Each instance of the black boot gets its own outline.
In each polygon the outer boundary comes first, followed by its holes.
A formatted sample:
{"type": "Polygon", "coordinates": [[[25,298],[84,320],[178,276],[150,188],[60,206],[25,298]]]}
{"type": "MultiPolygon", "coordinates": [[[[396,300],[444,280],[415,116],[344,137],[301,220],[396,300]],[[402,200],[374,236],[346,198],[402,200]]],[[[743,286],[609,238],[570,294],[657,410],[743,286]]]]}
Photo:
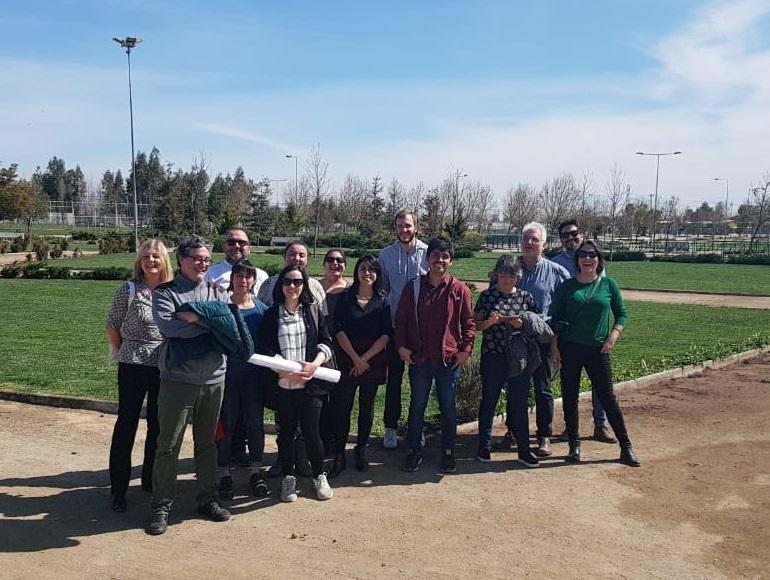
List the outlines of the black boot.
{"type": "Polygon", "coordinates": [[[365,456],[365,447],[359,445],[359,446],[354,447],[354,455],[355,465],[356,469],[360,472],[365,472],[369,469],[369,464],[365,456]]]}
{"type": "Polygon", "coordinates": [[[569,442],[569,453],[567,457],[566,456],[566,461],[570,463],[580,463],[581,459],[580,440],[574,440],[569,442]]]}
{"type": "Polygon", "coordinates": [[[344,452],[340,453],[335,453],[333,465],[328,475],[329,478],[332,479],[338,477],[346,468],[346,460],[345,453],[344,452]]]}
{"type": "Polygon", "coordinates": [[[624,464],[633,467],[637,467],[641,466],[641,462],[634,452],[630,442],[621,445],[621,452],[620,456],[619,461],[624,464]]]}

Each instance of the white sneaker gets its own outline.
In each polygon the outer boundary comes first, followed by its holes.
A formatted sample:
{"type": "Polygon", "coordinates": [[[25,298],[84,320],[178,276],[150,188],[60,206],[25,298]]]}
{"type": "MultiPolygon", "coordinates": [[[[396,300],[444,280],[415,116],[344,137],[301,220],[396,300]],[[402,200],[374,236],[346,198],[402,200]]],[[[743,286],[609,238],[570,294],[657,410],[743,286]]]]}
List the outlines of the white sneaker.
{"type": "Polygon", "coordinates": [[[292,502],[296,501],[298,497],[296,491],[296,480],[295,476],[287,475],[283,477],[282,484],[280,499],[284,502],[292,502]]]}
{"type": "Polygon", "coordinates": [[[398,445],[397,434],[397,430],[394,428],[386,428],[383,439],[383,445],[385,449],[397,449],[398,445]]]}
{"type": "Polygon", "coordinates": [[[333,498],[333,491],[328,482],[327,478],[326,473],[321,473],[318,477],[313,479],[313,483],[316,491],[317,497],[320,500],[327,500],[333,498]]]}

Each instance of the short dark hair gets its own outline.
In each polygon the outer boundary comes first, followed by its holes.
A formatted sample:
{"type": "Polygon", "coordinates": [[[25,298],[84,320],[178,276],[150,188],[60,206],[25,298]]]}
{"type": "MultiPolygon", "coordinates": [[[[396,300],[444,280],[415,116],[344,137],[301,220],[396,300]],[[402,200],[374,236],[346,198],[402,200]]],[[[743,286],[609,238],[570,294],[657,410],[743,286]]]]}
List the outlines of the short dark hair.
{"type": "Polygon", "coordinates": [[[231,271],[230,283],[228,289],[230,292],[233,288],[233,284],[232,280],[235,275],[240,273],[244,273],[249,276],[256,279],[257,275],[257,271],[256,267],[251,264],[247,259],[241,262],[233,265],[231,271]]]}
{"type": "Polygon", "coordinates": [[[300,239],[296,239],[289,242],[285,245],[283,254],[284,258],[288,252],[289,248],[293,246],[294,245],[300,245],[304,247],[307,252],[309,252],[309,249],[307,245],[300,239]]]}
{"type": "Polygon", "coordinates": [[[434,237],[429,241],[426,254],[429,257],[434,251],[447,252],[450,254],[450,258],[454,260],[454,244],[448,239],[444,237],[434,237]]]}
{"type": "Polygon", "coordinates": [[[353,282],[351,286],[351,291],[350,295],[354,297],[359,288],[358,270],[361,265],[366,266],[374,270],[377,276],[373,288],[374,295],[382,297],[386,295],[384,284],[385,284],[380,264],[377,258],[372,255],[366,255],[359,258],[356,263],[353,272],[353,282]]]}
{"type": "Polygon", "coordinates": [[[346,255],[343,249],[339,248],[331,248],[325,253],[324,258],[324,263],[328,257],[334,252],[340,253],[343,259],[343,263],[347,261],[346,255]]]}
{"type": "Polygon", "coordinates": [[[579,229],[581,229],[580,228],[576,219],[571,218],[561,222],[558,226],[557,231],[560,235],[563,228],[573,225],[579,229]]]}
{"type": "Polygon", "coordinates": [[[580,272],[579,258],[578,255],[581,250],[587,245],[591,245],[597,254],[598,260],[597,270],[596,268],[597,275],[601,275],[604,270],[604,259],[603,254],[599,245],[595,241],[591,240],[584,240],[580,245],[575,252],[574,261],[575,261],[576,271],[580,272]]]}
{"type": "Polygon", "coordinates": [[[181,267],[181,262],[182,258],[189,256],[191,251],[201,248],[205,248],[211,252],[211,244],[204,238],[194,234],[185,237],[180,240],[177,245],[175,254],[176,256],[177,265],[181,267]]]}
{"type": "Polygon", "coordinates": [[[515,276],[520,279],[522,274],[522,266],[520,261],[511,254],[504,254],[499,257],[493,269],[489,274],[490,280],[490,284],[495,284],[499,274],[506,274],[515,276]]]}
{"type": "Polygon", "coordinates": [[[299,300],[301,304],[308,304],[314,302],[313,296],[310,290],[308,276],[306,270],[301,266],[292,264],[284,267],[278,275],[276,282],[273,288],[273,304],[284,304],[285,298],[282,290],[283,280],[286,274],[292,271],[298,271],[302,274],[303,285],[299,300]]]}

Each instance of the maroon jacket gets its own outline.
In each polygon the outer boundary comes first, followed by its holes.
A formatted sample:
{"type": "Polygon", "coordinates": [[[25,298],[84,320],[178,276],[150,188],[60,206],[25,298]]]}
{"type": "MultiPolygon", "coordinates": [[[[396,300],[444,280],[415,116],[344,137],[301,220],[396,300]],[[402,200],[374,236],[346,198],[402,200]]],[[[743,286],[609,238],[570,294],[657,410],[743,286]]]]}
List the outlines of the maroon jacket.
{"type": "MultiPolygon", "coordinates": [[[[441,338],[441,346],[444,363],[449,363],[457,352],[472,352],[476,329],[476,325],[472,308],[470,290],[464,283],[451,276],[447,277],[448,292],[446,324],[441,338]]],[[[406,347],[413,352],[413,357],[416,362],[426,362],[428,355],[427,349],[420,338],[419,323],[417,319],[414,296],[416,284],[420,281],[423,286],[429,284],[429,275],[423,276],[407,283],[401,296],[395,319],[394,330],[396,348],[406,347]]]]}

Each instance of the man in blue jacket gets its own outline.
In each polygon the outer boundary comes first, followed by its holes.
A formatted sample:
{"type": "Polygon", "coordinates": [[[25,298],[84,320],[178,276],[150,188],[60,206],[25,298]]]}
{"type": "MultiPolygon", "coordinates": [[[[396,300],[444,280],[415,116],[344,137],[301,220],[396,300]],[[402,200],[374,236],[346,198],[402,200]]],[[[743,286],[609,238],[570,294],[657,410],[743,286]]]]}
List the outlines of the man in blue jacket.
{"type": "Polygon", "coordinates": [[[160,429],[157,452],[153,472],[152,519],[146,530],[150,535],[159,535],[165,533],[176,490],[177,464],[188,418],[192,418],[196,475],[199,490],[197,497],[199,513],[214,521],[224,521],[230,519],[230,512],[218,504],[216,478],[217,454],[214,439],[224,389],[225,357],[220,350],[214,348],[195,358],[172,363],[170,357],[172,343],[202,336],[211,331],[196,323],[198,316],[192,312],[178,312],[180,306],[185,303],[211,301],[228,302],[228,294],[205,280],[211,259],[208,242],[198,236],[189,236],[180,241],[175,252],[179,270],[173,280],[156,288],[153,295],[153,317],[165,339],[159,353],[160,385],[158,404],[160,429]]]}

